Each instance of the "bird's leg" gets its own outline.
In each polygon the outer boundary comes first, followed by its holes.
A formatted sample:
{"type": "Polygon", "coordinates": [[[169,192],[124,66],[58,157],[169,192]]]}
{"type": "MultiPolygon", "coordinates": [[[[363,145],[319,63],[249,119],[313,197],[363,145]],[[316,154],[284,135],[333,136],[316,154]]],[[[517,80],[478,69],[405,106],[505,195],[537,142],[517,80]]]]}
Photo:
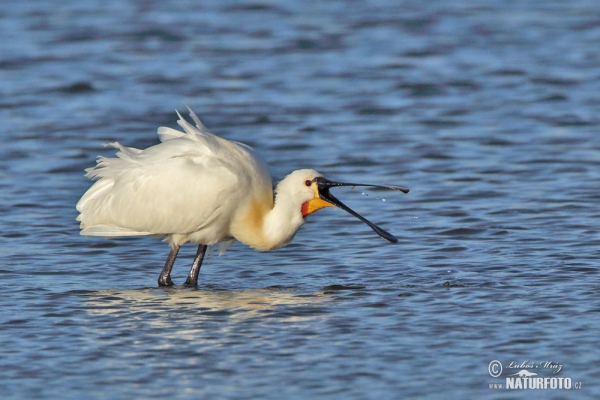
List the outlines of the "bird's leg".
{"type": "Polygon", "coordinates": [[[188,276],[186,280],[185,285],[193,286],[197,286],[198,277],[202,262],[205,255],[207,249],[207,245],[203,245],[199,245],[199,246],[193,263],[188,276]]]}
{"type": "Polygon", "coordinates": [[[170,276],[172,268],[178,253],[180,246],[175,246],[177,247],[172,247],[170,252],[168,256],[162,271],[158,279],[158,286],[173,286],[173,283],[170,276]]]}

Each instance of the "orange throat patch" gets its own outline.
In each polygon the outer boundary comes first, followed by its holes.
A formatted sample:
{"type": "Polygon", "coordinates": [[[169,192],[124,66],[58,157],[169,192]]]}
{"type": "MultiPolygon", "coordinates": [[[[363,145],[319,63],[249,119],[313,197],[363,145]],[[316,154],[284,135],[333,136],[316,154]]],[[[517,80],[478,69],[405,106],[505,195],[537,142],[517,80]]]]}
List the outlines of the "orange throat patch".
{"type": "Polygon", "coordinates": [[[317,197],[315,197],[315,198],[302,204],[301,210],[303,217],[305,217],[315,212],[322,208],[334,206],[334,205],[321,199],[317,197]]]}

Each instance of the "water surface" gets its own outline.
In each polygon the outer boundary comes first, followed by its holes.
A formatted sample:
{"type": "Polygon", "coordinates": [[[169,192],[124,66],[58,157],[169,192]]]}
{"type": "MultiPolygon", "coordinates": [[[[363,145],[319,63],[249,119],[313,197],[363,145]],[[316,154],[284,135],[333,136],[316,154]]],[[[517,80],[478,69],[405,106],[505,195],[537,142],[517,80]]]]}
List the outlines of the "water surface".
{"type": "MultiPolygon", "coordinates": [[[[0,6],[0,135],[0,271],[4,292],[0,302],[0,389],[3,398],[331,398],[527,398],[531,391],[488,389],[519,370],[509,363],[560,363],[563,370],[534,369],[540,377],[569,377],[583,389],[543,391],[547,398],[599,398],[599,294],[600,126],[600,9],[594,1],[501,3],[490,1],[311,2],[289,3],[216,1],[132,2],[3,2],[0,6]],[[166,244],[150,238],[112,240],[79,237],[74,204],[91,183],[82,174],[98,155],[111,156],[101,143],[115,141],[141,148],[157,143],[156,128],[161,125],[176,127],[175,109],[183,110],[188,103],[214,133],[253,145],[268,161],[277,180],[296,168],[314,168],[332,179],[399,184],[412,188],[409,194],[341,188],[335,194],[357,211],[399,237],[399,245],[386,244],[367,227],[339,209],[327,209],[312,215],[289,247],[269,253],[258,253],[238,243],[202,266],[199,289],[156,288],[156,280],[169,250],[166,244]],[[492,359],[506,367],[498,379],[487,373],[492,359]]],[[[196,248],[183,247],[172,277],[177,284],[184,281],[196,248]]]]}

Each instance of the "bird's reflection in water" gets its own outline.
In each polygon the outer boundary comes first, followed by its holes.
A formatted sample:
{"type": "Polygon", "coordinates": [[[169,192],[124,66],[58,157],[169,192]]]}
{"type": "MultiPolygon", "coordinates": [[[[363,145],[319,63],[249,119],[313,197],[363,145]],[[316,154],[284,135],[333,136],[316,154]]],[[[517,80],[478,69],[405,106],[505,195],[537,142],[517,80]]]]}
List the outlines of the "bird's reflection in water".
{"type": "Polygon", "coordinates": [[[291,321],[301,321],[321,318],[328,313],[326,303],[332,299],[331,295],[323,292],[309,293],[298,293],[294,289],[277,287],[238,291],[232,291],[217,289],[191,289],[180,286],[168,288],[151,288],[128,290],[107,290],[88,292],[85,306],[90,315],[116,317],[127,319],[143,320],[156,327],[164,324],[171,326],[179,321],[194,321],[225,320],[232,322],[257,318],[276,318],[291,321]]]}

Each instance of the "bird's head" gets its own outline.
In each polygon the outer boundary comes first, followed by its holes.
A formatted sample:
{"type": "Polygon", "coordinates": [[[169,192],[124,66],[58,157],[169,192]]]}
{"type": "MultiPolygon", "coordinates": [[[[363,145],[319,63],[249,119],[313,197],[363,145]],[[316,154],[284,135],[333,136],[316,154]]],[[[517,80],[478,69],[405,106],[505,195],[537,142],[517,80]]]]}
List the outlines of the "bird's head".
{"type": "Polygon", "coordinates": [[[396,237],[372,223],[351,209],[330,193],[330,189],[334,187],[345,186],[368,186],[401,191],[408,194],[409,189],[398,186],[378,185],[355,183],[334,182],[324,177],[314,170],[300,170],[292,173],[289,177],[296,188],[296,194],[302,202],[301,208],[302,216],[305,217],[323,208],[328,207],[335,206],[344,210],[361,220],[374,230],[378,235],[390,242],[395,243],[398,241],[396,237]]]}

